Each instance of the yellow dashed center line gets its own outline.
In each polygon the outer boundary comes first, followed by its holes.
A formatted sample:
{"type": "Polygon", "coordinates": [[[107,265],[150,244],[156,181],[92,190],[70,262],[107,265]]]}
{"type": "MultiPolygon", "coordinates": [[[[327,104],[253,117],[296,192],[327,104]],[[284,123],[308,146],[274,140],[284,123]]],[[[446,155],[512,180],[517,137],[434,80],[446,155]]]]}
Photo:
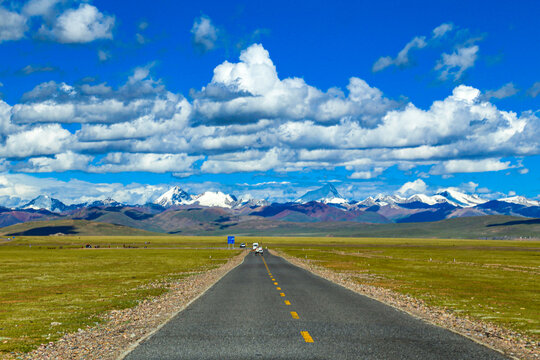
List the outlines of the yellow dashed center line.
{"type": "MultiPolygon", "coordinates": [[[[314,343],[314,341],[308,331],[301,331],[301,334],[306,343],[314,343]]],[[[276,286],[278,285],[271,273],[267,264],[263,256],[262,259],[269,275],[276,286]]],[[[290,312],[293,319],[299,319],[299,317],[297,313],[292,311],[290,312]]],[[[292,304],[289,300],[285,300],[284,303],[289,306],[292,304]]],[[[281,297],[285,297],[285,295],[282,291],[280,294],[281,297]]],[[[276,287],[277,291],[282,289],[280,287],[276,287]]]]}
{"type": "Polygon", "coordinates": [[[301,335],[302,335],[306,343],[313,343],[314,341],[312,337],[310,335],[308,331],[301,331],[301,335]]]}
{"type": "Polygon", "coordinates": [[[263,256],[262,259],[266,268],[268,273],[270,273],[270,271],[266,262],[263,256]]]}

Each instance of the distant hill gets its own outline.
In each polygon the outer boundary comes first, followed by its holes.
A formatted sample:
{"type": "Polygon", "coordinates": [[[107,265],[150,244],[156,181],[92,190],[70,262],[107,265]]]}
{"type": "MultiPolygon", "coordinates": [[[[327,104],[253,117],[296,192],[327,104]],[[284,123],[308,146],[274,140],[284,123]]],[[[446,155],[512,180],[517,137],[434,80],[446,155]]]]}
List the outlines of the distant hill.
{"type": "Polygon", "coordinates": [[[40,221],[33,221],[1,228],[0,236],[37,236],[60,235],[99,236],[113,236],[128,235],[137,236],[156,235],[156,233],[149,232],[144,230],[132,228],[125,226],[99,222],[95,222],[84,220],[64,220],[40,221]]]}
{"type": "Polygon", "coordinates": [[[60,217],[60,215],[51,212],[47,210],[36,210],[32,209],[20,210],[15,210],[3,208],[0,211],[0,228],[3,227],[25,222],[32,221],[47,219],[55,219],[60,217]]]}
{"type": "Polygon", "coordinates": [[[254,211],[249,215],[256,216],[260,216],[269,219],[296,222],[309,222],[348,221],[368,223],[387,223],[392,221],[381,215],[376,213],[353,208],[346,211],[333,205],[315,201],[311,201],[306,203],[288,203],[282,204],[276,203],[263,207],[259,210],[254,211]]]}
{"type": "MultiPolygon", "coordinates": [[[[252,216],[229,217],[224,209],[209,208],[177,211],[166,211],[136,223],[139,225],[159,228],[161,234],[165,233],[183,235],[227,235],[231,234],[249,236],[315,236],[370,237],[453,238],[484,238],[495,239],[518,238],[540,238],[540,219],[532,219],[508,216],[490,216],[455,218],[434,222],[370,224],[347,221],[297,222],[275,220],[252,216]]],[[[131,235],[136,236],[157,235],[157,233],[122,225],[86,220],[63,220],[35,221],[10,226],[1,229],[0,236],[17,236],[78,235],[110,236],[131,235]]]]}
{"type": "Polygon", "coordinates": [[[219,228],[210,231],[186,230],[180,234],[189,235],[222,235],[231,234],[249,236],[316,236],[371,237],[450,238],[480,238],[498,239],[515,238],[540,238],[540,219],[529,219],[520,217],[504,216],[490,216],[455,218],[432,222],[372,224],[349,222],[332,222],[298,223],[267,220],[263,221],[250,219],[242,222],[223,222],[219,228]]]}

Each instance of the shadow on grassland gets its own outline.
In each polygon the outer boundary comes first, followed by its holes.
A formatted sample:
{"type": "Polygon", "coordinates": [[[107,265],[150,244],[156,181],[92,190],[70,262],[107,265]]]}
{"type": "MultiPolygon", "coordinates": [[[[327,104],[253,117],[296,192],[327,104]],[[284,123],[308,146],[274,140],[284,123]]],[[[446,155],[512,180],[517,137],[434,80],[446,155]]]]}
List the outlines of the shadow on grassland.
{"type": "Polygon", "coordinates": [[[49,235],[60,234],[59,233],[68,235],[71,234],[77,234],[76,228],[73,226],[45,226],[43,227],[39,227],[30,229],[23,231],[7,234],[7,236],[45,236],[49,235]]]}
{"type": "Polygon", "coordinates": [[[511,221],[503,223],[493,224],[488,224],[487,227],[507,226],[518,225],[529,225],[540,224],[540,219],[530,219],[526,220],[521,220],[511,221]]]}

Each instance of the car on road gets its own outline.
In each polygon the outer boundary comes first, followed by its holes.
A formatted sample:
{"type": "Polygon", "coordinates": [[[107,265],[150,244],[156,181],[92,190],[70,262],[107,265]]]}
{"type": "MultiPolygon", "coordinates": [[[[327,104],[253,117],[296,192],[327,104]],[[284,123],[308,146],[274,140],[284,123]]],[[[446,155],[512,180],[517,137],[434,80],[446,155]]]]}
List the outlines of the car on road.
{"type": "Polygon", "coordinates": [[[256,253],[261,254],[259,255],[263,255],[263,250],[262,246],[260,246],[256,249],[256,253]]]}
{"type": "Polygon", "coordinates": [[[257,243],[253,243],[252,248],[254,250],[256,250],[259,246],[259,244],[257,243]]]}
{"type": "Polygon", "coordinates": [[[245,248],[246,246],[246,244],[245,243],[241,243],[240,246],[240,248],[245,248]]]}

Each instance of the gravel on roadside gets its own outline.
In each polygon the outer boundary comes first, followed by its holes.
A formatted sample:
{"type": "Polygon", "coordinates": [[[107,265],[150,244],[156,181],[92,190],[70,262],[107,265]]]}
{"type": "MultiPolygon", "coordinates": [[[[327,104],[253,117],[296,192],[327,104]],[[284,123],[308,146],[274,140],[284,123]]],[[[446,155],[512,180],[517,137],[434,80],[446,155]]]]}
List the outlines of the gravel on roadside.
{"type": "Polygon", "coordinates": [[[166,284],[157,282],[148,286],[168,287],[169,291],[160,296],[142,301],[141,303],[134,307],[121,310],[112,310],[102,316],[103,322],[98,325],[81,329],[74,333],[67,334],[57,341],[44,344],[32,352],[21,354],[7,354],[6,359],[16,359],[27,360],[31,359],[50,360],[68,359],[73,360],[91,359],[110,360],[122,358],[125,353],[181,311],[191,302],[213,285],[227,273],[242,262],[246,254],[242,252],[220,267],[166,284]]]}
{"type": "Polygon", "coordinates": [[[491,323],[481,321],[464,316],[460,316],[448,309],[429,306],[423,301],[410,296],[398,293],[388,289],[360,283],[358,279],[360,274],[350,273],[338,273],[317,265],[310,261],[290,256],[278,250],[271,250],[271,253],[282,257],[293,264],[360,294],[364,295],[408,313],[416,317],[460,334],[514,358],[526,360],[540,360],[540,343],[524,335],[491,323]]]}

